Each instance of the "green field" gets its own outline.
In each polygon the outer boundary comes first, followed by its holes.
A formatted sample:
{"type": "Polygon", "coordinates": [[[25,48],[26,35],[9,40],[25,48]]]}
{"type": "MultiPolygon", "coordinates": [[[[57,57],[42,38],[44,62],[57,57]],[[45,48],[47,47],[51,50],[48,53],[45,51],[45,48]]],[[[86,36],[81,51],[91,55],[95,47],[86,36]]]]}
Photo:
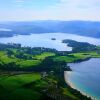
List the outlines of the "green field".
{"type": "Polygon", "coordinates": [[[15,53],[9,57],[6,52],[7,51],[0,51],[0,64],[6,64],[13,63],[14,62],[16,66],[18,66],[20,68],[28,68],[36,66],[38,66],[42,61],[43,60],[47,57],[54,56],[55,56],[55,53],[48,52],[44,52],[40,54],[36,55],[27,54],[23,54],[28,57],[29,56],[33,58],[29,59],[23,59],[17,58],[15,57],[17,49],[16,51],[16,49],[12,50],[14,49],[10,49],[15,53]]]}
{"type": "MultiPolygon", "coordinates": [[[[53,56],[52,57],[54,61],[64,61],[68,63],[77,61],[78,60],[83,60],[90,57],[91,58],[100,58],[100,54],[99,54],[96,52],[91,52],[93,51],[90,52],[76,53],[69,54],[65,56],[59,56],[55,55],[55,53],[48,52],[44,52],[40,54],[34,55],[26,54],[24,55],[30,56],[33,58],[31,59],[22,59],[16,58],[13,54],[11,57],[7,56],[6,51],[0,51],[0,64],[8,64],[13,62],[20,68],[28,68],[32,67],[37,66],[47,57],[53,56]]],[[[14,53],[15,55],[17,50],[15,49],[14,51],[12,48],[12,50],[14,53]]]]}
{"type": "Polygon", "coordinates": [[[1,51],[0,52],[0,62],[2,62],[6,64],[11,62],[15,62],[19,59],[13,57],[13,58],[8,57],[6,53],[7,52],[1,51]]]}
{"type": "MultiPolygon", "coordinates": [[[[56,95],[57,94],[59,93],[59,95],[66,95],[66,96],[71,98],[74,99],[79,100],[79,98],[75,95],[70,92],[68,88],[62,88],[58,89],[56,88],[57,82],[56,78],[53,78],[54,76],[53,77],[49,76],[47,78],[43,79],[41,79],[41,74],[37,73],[29,73],[31,74],[26,73],[28,74],[12,75],[1,75],[0,78],[0,100],[42,100],[43,96],[43,94],[39,91],[47,90],[47,91],[45,94],[46,97],[46,94],[47,93],[52,94],[52,93],[56,95]]],[[[43,100],[45,100],[44,98],[43,100]]],[[[51,98],[50,100],[52,100],[51,98]]]]}
{"type": "Polygon", "coordinates": [[[96,58],[100,58],[100,54],[96,53],[98,52],[94,52],[90,51],[92,52],[87,52],[83,53],[85,52],[81,53],[75,53],[70,55],[74,55],[76,57],[83,58],[84,59],[86,57],[96,58]]]}
{"type": "Polygon", "coordinates": [[[31,74],[24,74],[20,75],[8,76],[1,76],[0,79],[0,85],[2,85],[5,89],[12,90],[13,90],[25,84],[29,83],[33,81],[39,80],[41,78],[40,74],[37,73],[33,74],[35,73],[31,74]]]}
{"type": "Polygon", "coordinates": [[[41,61],[37,60],[24,60],[22,61],[16,62],[17,65],[21,68],[26,68],[33,67],[39,65],[41,61]]]}
{"type": "Polygon", "coordinates": [[[85,60],[85,59],[90,57],[91,58],[100,58],[100,54],[99,54],[96,52],[86,52],[84,53],[74,53],[70,54],[67,56],[55,56],[53,59],[57,61],[64,61],[68,63],[77,61],[78,60],[85,60]]]}
{"type": "Polygon", "coordinates": [[[45,52],[39,55],[34,56],[33,58],[40,60],[42,60],[46,58],[46,57],[55,56],[55,53],[45,52]]]}
{"type": "Polygon", "coordinates": [[[38,100],[40,98],[41,94],[39,92],[35,91],[33,90],[35,89],[30,89],[30,88],[28,89],[24,87],[24,85],[29,83],[34,82],[41,79],[41,75],[38,73],[34,73],[30,74],[24,74],[11,76],[7,75],[9,76],[0,76],[0,100],[6,100],[7,97],[7,100],[20,100],[24,99],[22,100],[28,100],[26,99],[30,100],[35,99],[33,100],[38,100]]]}

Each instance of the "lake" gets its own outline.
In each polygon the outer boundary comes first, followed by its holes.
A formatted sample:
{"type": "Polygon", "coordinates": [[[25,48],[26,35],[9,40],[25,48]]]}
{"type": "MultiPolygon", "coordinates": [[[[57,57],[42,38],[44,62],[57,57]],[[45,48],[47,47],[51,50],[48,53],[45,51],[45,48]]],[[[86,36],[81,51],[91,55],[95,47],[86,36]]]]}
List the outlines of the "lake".
{"type": "Polygon", "coordinates": [[[75,35],[66,33],[45,33],[43,34],[39,34],[23,35],[19,35],[11,37],[1,38],[0,39],[0,43],[19,43],[23,45],[21,46],[27,46],[36,47],[40,47],[53,48],[58,50],[59,51],[71,51],[72,49],[72,48],[67,46],[66,44],[62,43],[62,40],[65,39],[71,39],[82,42],[88,42],[96,45],[100,45],[100,39],[93,38],[82,36],[75,35]],[[56,40],[52,40],[51,38],[56,38],[56,40]]]}
{"type": "Polygon", "coordinates": [[[68,81],[72,86],[73,87],[84,93],[89,95],[93,97],[94,98],[96,99],[94,100],[100,100],[100,58],[94,58],[90,59],[90,60],[79,63],[72,63],[68,64],[71,68],[73,71],[71,72],[65,72],[65,77],[66,81],[68,81]]]}

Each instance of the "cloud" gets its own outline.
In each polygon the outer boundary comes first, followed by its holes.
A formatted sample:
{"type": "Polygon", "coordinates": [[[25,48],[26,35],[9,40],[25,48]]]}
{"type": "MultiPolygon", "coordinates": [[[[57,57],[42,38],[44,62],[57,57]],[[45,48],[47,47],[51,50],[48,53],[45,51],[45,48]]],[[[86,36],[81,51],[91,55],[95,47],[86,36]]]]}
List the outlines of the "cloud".
{"type": "Polygon", "coordinates": [[[14,2],[19,3],[24,3],[26,1],[22,0],[17,0],[14,2]]]}
{"type": "Polygon", "coordinates": [[[43,20],[47,19],[52,20],[85,20],[100,21],[100,0],[59,0],[59,2],[54,5],[51,5],[49,6],[45,9],[34,9],[34,4],[33,2],[32,6],[33,5],[31,8],[26,7],[26,5],[30,6],[30,5],[27,4],[26,1],[28,2],[30,1],[24,0],[15,0],[16,2],[16,4],[19,9],[13,10],[6,12],[2,12],[0,16],[0,19],[6,20],[4,19],[15,20],[35,20],[42,19],[40,20],[44,19],[43,20]],[[26,4],[25,6],[24,3],[26,4]]]}
{"type": "Polygon", "coordinates": [[[60,0],[60,3],[59,3],[54,6],[50,6],[52,7],[47,9],[43,12],[45,16],[45,18],[48,17],[46,18],[51,19],[55,18],[53,19],[68,20],[99,20],[100,22],[100,12],[99,14],[100,10],[100,6],[97,5],[100,5],[100,1],[98,0],[60,0]]]}
{"type": "Polygon", "coordinates": [[[25,1],[26,0],[15,0],[14,2],[16,7],[22,7],[24,5],[25,1]]]}

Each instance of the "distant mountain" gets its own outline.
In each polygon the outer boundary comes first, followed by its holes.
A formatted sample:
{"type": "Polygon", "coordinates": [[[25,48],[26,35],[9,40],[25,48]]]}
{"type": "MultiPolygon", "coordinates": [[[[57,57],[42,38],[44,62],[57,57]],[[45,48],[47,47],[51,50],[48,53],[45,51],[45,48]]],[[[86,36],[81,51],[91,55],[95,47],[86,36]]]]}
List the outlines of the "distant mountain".
{"type": "Polygon", "coordinates": [[[10,22],[0,23],[0,28],[6,28],[12,30],[12,32],[2,32],[0,30],[0,37],[4,35],[2,34],[11,34],[12,36],[12,33],[15,34],[25,34],[27,35],[31,33],[50,33],[54,32],[58,33],[56,32],[68,33],[75,34],[79,35],[92,37],[99,38],[100,38],[100,22],[84,21],[58,21],[54,20],[56,21],[50,20],[44,20],[42,21],[43,20],[39,21],[25,22],[10,22]]]}

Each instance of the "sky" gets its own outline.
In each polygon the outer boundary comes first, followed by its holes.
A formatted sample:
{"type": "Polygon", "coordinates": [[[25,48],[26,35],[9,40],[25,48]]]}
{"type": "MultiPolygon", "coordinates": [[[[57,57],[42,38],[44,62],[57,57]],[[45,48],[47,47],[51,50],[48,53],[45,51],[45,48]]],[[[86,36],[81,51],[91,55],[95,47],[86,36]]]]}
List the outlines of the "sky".
{"type": "Polygon", "coordinates": [[[100,0],[0,0],[0,21],[23,21],[40,20],[85,20],[96,21],[100,21],[100,0]]]}

